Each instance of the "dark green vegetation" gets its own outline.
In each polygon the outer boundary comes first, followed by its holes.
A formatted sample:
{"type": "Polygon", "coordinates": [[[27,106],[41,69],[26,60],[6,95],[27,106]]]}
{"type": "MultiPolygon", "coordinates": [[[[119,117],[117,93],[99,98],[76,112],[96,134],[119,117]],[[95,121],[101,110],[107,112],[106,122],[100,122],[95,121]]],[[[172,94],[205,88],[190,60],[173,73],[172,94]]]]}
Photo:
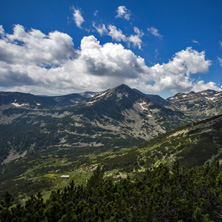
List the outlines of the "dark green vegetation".
{"type": "Polygon", "coordinates": [[[222,159],[222,115],[198,122],[190,124],[190,125],[176,129],[172,131],[162,135],[140,146],[140,151],[145,154],[148,158],[158,160],[158,163],[168,163],[178,159],[183,166],[190,167],[204,164],[205,161],[210,160],[210,161],[222,159]]]}
{"type": "Polygon", "coordinates": [[[98,167],[85,185],[76,185],[72,182],[64,188],[52,192],[48,200],[44,201],[40,193],[31,197],[23,204],[13,205],[13,197],[7,192],[0,204],[0,221],[31,221],[35,222],[40,221],[64,222],[81,221],[177,221],[190,221],[194,222],[205,221],[221,221],[222,217],[222,172],[217,161],[210,165],[209,163],[201,167],[197,167],[186,170],[179,166],[179,162],[175,162],[171,168],[161,164],[159,167],[147,170],[142,178],[133,182],[130,178],[122,179],[116,183],[103,177],[104,172],[98,167]]]}

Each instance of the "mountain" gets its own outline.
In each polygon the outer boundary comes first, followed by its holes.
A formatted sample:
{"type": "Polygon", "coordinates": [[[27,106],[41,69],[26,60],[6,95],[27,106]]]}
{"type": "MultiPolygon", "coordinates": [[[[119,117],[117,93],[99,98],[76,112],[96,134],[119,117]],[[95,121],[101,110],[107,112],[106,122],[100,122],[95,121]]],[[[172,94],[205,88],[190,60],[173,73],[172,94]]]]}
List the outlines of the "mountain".
{"type": "Polygon", "coordinates": [[[129,146],[136,145],[146,140],[148,140],[174,128],[185,124],[192,121],[180,112],[174,111],[154,103],[144,95],[133,90],[125,85],[121,85],[112,89],[97,94],[93,97],[84,99],[73,94],[61,97],[41,97],[28,94],[23,95],[23,99],[18,100],[13,97],[7,101],[9,105],[6,105],[6,99],[3,100],[5,105],[1,106],[0,115],[0,142],[1,162],[10,155],[12,151],[15,155],[18,151],[21,156],[25,151],[29,154],[40,150],[44,150],[51,146],[56,146],[57,149],[67,147],[78,147],[97,146],[102,147],[129,146]],[[80,100],[69,106],[63,106],[66,104],[73,103],[73,98],[80,100]]]}
{"type": "Polygon", "coordinates": [[[119,133],[126,131],[131,135],[135,137],[147,139],[151,138],[154,136],[167,131],[185,123],[189,120],[183,114],[179,112],[175,112],[151,101],[147,96],[141,93],[133,90],[124,84],[99,94],[79,104],[79,109],[77,110],[77,114],[81,114],[89,118],[92,124],[99,126],[101,121],[101,127],[105,129],[109,129],[113,127],[108,125],[112,124],[118,131],[119,128],[119,133]]]}
{"type": "Polygon", "coordinates": [[[95,92],[85,92],[81,93],[76,93],[67,95],[59,96],[55,96],[47,97],[53,101],[55,101],[55,106],[57,106],[61,107],[73,105],[79,103],[79,102],[84,100],[88,98],[91,98],[97,95],[99,93],[95,92]]]}
{"type": "Polygon", "coordinates": [[[222,114],[202,121],[183,126],[161,135],[140,145],[140,146],[126,150],[122,149],[117,150],[113,153],[108,153],[101,158],[95,156],[93,164],[101,164],[109,176],[120,177],[129,173],[132,177],[137,177],[145,172],[147,168],[156,167],[162,164],[170,166],[177,160],[179,161],[182,166],[187,168],[204,165],[207,161],[210,163],[215,160],[222,164],[222,114]]]}
{"type": "Polygon", "coordinates": [[[207,90],[199,92],[196,93],[192,91],[192,92],[185,94],[187,93],[178,93],[174,96],[167,99],[167,101],[171,104],[174,109],[183,112],[185,115],[190,116],[202,118],[210,117],[216,115],[221,114],[222,112],[222,92],[218,92],[213,90],[207,90]]]}

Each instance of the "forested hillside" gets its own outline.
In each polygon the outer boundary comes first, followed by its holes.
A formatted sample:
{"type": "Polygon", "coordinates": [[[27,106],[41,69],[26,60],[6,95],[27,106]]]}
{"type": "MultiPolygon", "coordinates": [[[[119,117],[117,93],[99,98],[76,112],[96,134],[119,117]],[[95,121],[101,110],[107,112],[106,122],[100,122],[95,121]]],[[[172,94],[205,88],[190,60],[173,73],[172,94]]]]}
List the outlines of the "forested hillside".
{"type": "Polygon", "coordinates": [[[0,205],[0,215],[1,221],[36,221],[64,222],[85,221],[194,221],[198,222],[203,221],[221,221],[222,217],[222,172],[217,161],[209,165],[209,163],[204,166],[192,168],[188,170],[181,167],[176,160],[171,169],[164,165],[147,170],[143,178],[134,182],[129,178],[123,179],[116,183],[111,180],[103,178],[103,172],[99,166],[86,184],[77,186],[72,181],[67,187],[52,192],[50,198],[45,202],[40,193],[33,196],[23,204],[13,205],[13,197],[7,192],[4,198],[0,205]]]}

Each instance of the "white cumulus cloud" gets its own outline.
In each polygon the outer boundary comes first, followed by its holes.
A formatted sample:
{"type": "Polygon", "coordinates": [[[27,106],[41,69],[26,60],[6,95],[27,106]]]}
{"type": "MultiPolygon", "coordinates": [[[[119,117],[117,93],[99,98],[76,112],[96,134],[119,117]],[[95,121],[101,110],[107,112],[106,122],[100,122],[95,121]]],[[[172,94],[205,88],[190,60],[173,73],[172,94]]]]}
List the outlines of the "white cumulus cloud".
{"type": "Polygon", "coordinates": [[[73,6],[72,10],[73,8],[73,18],[77,26],[77,27],[81,28],[81,26],[84,21],[84,19],[82,15],[81,14],[80,10],[79,9],[75,9],[73,6]]]}
{"type": "MultiPolygon", "coordinates": [[[[45,34],[40,31],[35,29],[27,30],[21,25],[16,25],[12,34],[6,34],[2,26],[0,26],[0,89],[10,88],[12,90],[42,94],[62,94],[85,91],[98,91],[113,87],[119,84],[124,83],[144,91],[160,91],[168,89],[174,92],[204,89],[208,88],[217,89],[216,83],[211,82],[205,83],[201,80],[195,81],[193,75],[197,73],[208,73],[212,61],[205,59],[205,52],[199,52],[189,47],[176,53],[167,63],[160,64],[156,64],[152,66],[147,66],[144,59],[136,55],[129,49],[124,48],[123,44],[111,43],[101,44],[93,35],[82,38],[80,48],[75,50],[74,46],[73,39],[67,34],[56,31],[45,34]]],[[[142,32],[135,28],[136,35],[141,36],[142,32]]],[[[120,40],[125,38],[119,36],[120,40]]]]}
{"type": "Polygon", "coordinates": [[[107,43],[101,46],[100,43],[94,36],[89,36],[83,38],[81,42],[81,54],[78,60],[84,62],[87,72],[97,76],[116,77],[121,79],[126,78],[137,78],[140,73],[144,73],[146,68],[147,68],[144,61],[141,57],[137,57],[131,50],[126,49],[120,44],[107,43]]]}
{"type": "Polygon", "coordinates": [[[222,65],[222,58],[218,57],[218,60],[221,67],[222,65]]]}
{"type": "Polygon", "coordinates": [[[127,38],[127,42],[128,41],[130,45],[131,42],[134,47],[135,47],[137,46],[140,50],[141,48],[142,42],[141,38],[144,34],[143,32],[136,27],[134,27],[134,33],[135,31],[136,35],[131,35],[127,38]]]}
{"type": "Polygon", "coordinates": [[[159,38],[160,38],[164,37],[160,34],[158,29],[154,27],[147,28],[147,30],[153,35],[159,38]]]}
{"type": "Polygon", "coordinates": [[[205,90],[210,89],[218,91],[221,91],[222,88],[217,86],[216,83],[212,82],[213,81],[206,83],[205,84],[203,80],[201,80],[196,83],[194,85],[192,90],[196,92],[202,91],[205,90]]]}
{"type": "Polygon", "coordinates": [[[131,13],[130,10],[127,9],[126,6],[119,6],[117,9],[117,13],[116,18],[123,18],[127,20],[130,20],[131,13]]]}
{"type": "Polygon", "coordinates": [[[72,38],[68,35],[64,33],[57,31],[51,32],[47,35],[38,30],[34,29],[28,30],[30,31],[25,31],[24,27],[20,25],[15,25],[13,29],[13,34],[7,34],[3,32],[2,36],[4,36],[0,40],[0,61],[5,62],[11,64],[21,64],[25,62],[28,65],[36,65],[43,66],[48,65],[52,66],[56,65],[60,65],[69,58],[75,57],[76,54],[73,48],[74,46],[72,38]]]}
{"type": "Polygon", "coordinates": [[[93,26],[96,30],[101,36],[106,35],[109,33],[105,25],[105,24],[98,25],[98,26],[94,23],[93,22],[93,26]]]}
{"type": "Polygon", "coordinates": [[[190,47],[189,46],[186,50],[182,50],[178,52],[174,55],[173,59],[166,63],[160,64],[156,64],[149,68],[155,80],[155,84],[149,86],[150,89],[158,91],[168,89],[172,90],[174,92],[183,91],[187,91],[192,90],[194,84],[190,74],[205,73],[209,71],[209,68],[211,64],[211,61],[205,59],[205,52],[198,52],[190,47]]]}
{"type": "Polygon", "coordinates": [[[192,41],[193,42],[191,43],[200,44],[197,40],[193,39],[192,41]]]}
{"type": "Polygon", "coordinates": [[[136,27],[134,27],[134,32],[137,34],[133,35],[133,34],[127,37],[127,36],[123,34],[122,30],[118,29],[117,28],[117,27],[113,25],[109,25],[107,30],[105,24],[97,25],[94,23],[93,22],[93,26],[96,30],[101,36],[106,35],[107,35],[111,36],[112,40],[118,42],[124,42],[128,43],[128,46],[133,45],[134,47],[138,47],[140,50],[142,45],[142,41],[141,37],[145,34],[141,30],[136,27]]]}
{"type": "Polygon", "coordinates": [[[109,25],[108,27],[109,31],[109,35],[111,36],[113,40],[120,42],[121,41],[126,41],[126,37],[122,32],[121,30],[116,28],[117,27],[113,25],[109,25]]]}
{"type": "Polygon", "coordinates": [[[94,16],[98,16],[97,15],[99,11],[100,10],[96,10],[94,13],[94,16]]]}
{"type": "Polygon", "coordinates": [[[1,35],[4,34],[4,29],[2,25],[0,25],[0,33],[1,35]]]}

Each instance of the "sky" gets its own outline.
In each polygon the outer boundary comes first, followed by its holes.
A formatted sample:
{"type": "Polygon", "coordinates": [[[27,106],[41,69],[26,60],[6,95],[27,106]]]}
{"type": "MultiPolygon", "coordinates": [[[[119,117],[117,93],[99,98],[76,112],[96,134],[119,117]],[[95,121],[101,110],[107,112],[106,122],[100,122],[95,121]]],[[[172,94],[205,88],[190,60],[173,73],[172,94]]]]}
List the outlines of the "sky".
{"type": "Polygon", "coordinates": [[[93,0],[0,0],[0,91],[17,91],[43,95],[61,95],[79,92],[90,91],[99,92],[121,84],[125,84],[149,94],[157,94],[165,98],[180,92],[199,91],[210,89],[221,91],[222,82],[222,0],[126,0],[93,0]]]}

